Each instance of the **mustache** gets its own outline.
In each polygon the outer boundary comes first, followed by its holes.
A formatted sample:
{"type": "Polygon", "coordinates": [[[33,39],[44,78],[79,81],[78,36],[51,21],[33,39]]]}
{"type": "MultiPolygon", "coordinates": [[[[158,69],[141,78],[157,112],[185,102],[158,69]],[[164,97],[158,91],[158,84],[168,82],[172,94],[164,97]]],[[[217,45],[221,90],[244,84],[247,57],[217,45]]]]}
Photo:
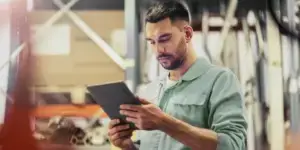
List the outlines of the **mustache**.
{"type": "Polygon", "coordinates": [[[157,57],[158,59],[164,57],[173,57],[173,55],[171,54],[162,53],[164,54],[159,54],[157,57]]]}

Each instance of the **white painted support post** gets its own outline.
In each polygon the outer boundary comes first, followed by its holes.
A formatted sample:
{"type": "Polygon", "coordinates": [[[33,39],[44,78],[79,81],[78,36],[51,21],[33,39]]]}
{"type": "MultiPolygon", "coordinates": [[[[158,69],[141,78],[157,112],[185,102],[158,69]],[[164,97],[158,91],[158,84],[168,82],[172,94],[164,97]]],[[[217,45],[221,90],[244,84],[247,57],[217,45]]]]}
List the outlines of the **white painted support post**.
{"type": "Polygon", "coordinates": [[[283,115],[284,113],[283,108],[284,110],[283,103],[283,74],[282,67],[281,48],[280,44],[281,42],[280,38],[280,34],[277,26],[268,12],[267,14],[267,30],[268,52],[268,84],[267,89],[268,87],[268,98],[270,109],[270,123],[271,121],[270,128],[270,150],[284,150],[285,144],[284,123],[284,119],[283,115]]]}

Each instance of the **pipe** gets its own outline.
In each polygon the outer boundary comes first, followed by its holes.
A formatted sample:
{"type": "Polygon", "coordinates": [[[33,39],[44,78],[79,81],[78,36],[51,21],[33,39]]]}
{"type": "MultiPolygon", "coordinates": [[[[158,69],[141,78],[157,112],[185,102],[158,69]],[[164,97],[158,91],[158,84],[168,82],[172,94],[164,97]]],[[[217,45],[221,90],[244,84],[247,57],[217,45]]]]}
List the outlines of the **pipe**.
{"type": "Polygon", "coordinates": [[[259,54],[257,55],[259,56],[257,62],[258,62],[261,57],[264,57],[265,59],[267,58],[263,56],[265,55],[265,49],[264,44],[265,46],[262,33],[261,27],[259,23],[258,17],[254,16],[255,18],[255,22],[254,27],[255,25],[255,30],[258,41],[259,54]]]}
{"type": "Polygon", "coordinates": [[[223,64],[224,62],[222,60],[222,53],[224,46],[225,41],[228,35],[231,25],[231,23],[234,17],[236,9],[237,9],[238,0],[231,0],[229,6],[229,8],[228,8],[224,23],[224,25],[222,29],[221,34],[220,43],[217,50],[217,57],[219,57],[215,60],[221,61],[219,63],[223,64]]]}
{"type": "Polygon", "coordinates": [[[212,58],[211,54],[209,50],[208,43],[209,27],[209,12],[206,10],[203,11],[202,22],[202,28],[203,34],[202,38],[203,40],[203,47],[204,51],[206,54],[210,62],[214,61],[212,59],[212,58]]]}

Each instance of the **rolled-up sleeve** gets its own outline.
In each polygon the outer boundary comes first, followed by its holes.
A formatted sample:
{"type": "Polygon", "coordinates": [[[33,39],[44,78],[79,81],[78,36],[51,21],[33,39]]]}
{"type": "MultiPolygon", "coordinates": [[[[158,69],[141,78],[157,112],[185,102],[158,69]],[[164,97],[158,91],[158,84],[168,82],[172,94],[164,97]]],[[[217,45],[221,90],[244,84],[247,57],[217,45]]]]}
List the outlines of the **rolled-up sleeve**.
{"type": "Polygon", "coordinates": [[[246,118],[246,114],[245,105],[242,94],[239,82],[235,75],[231,71],[225,70],[227,71],[222,72],[216,80],[213,86],[211,95],[210,99],[209,108],[210,108],[208,121],[209,121],[210,128],[218,134],[218,143],[217,150],[245,150],[247,123],[246,118]]]}

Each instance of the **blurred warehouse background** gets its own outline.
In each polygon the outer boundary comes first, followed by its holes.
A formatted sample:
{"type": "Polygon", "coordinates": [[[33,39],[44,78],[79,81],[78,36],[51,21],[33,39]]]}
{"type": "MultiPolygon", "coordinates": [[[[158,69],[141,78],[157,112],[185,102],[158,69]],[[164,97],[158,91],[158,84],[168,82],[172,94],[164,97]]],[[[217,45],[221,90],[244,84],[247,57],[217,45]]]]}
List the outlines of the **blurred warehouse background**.
{"type": "MultiPolygon", "coordinates": [[[[70,143],[81,148],[88,147],[99,149],[116,149],[108,143],[107,128],[108,118],[94,101],[86,89],[86,85],[101,84],[124,80],[133,92],[138,93],[148,83],[154,80],[164,72],[144,39],[143,15],[152,0],[26,0],[0,0],[0,37],[0,68],[1,81],[0,120],[2,124],[8,109],[12,103],[8,96],[14,89],[15,76],[18,71],[18,55],[22,49],[24,38],[32,38],[31,45],[36,58],[34,77],[35,82],[32,88],[35,105],[33,121],[34,136],[40,141],[53,144],[61,144],[70,143]],[[66,134],[61,127],[76,128],[76,133],[66,134]],[[29,30],[30,36],[19,36],[23,30],[29,30]],[[30,28],[26,29],[24,24],[30,23],[30,28]]],[[[247,146],[247,150],[283,150],[289,148],[289,131],[296,132],[300,129],[299,64],[299,34],[300,20],[299,11],[300,1],[296,0],[186,0],[191,10],[192,14],[194,33],[193,42],[199,56],[205,57],[211,62],[230,68],[238,77],[242,85],[247,108],[249,125],[247,146]]]]}

